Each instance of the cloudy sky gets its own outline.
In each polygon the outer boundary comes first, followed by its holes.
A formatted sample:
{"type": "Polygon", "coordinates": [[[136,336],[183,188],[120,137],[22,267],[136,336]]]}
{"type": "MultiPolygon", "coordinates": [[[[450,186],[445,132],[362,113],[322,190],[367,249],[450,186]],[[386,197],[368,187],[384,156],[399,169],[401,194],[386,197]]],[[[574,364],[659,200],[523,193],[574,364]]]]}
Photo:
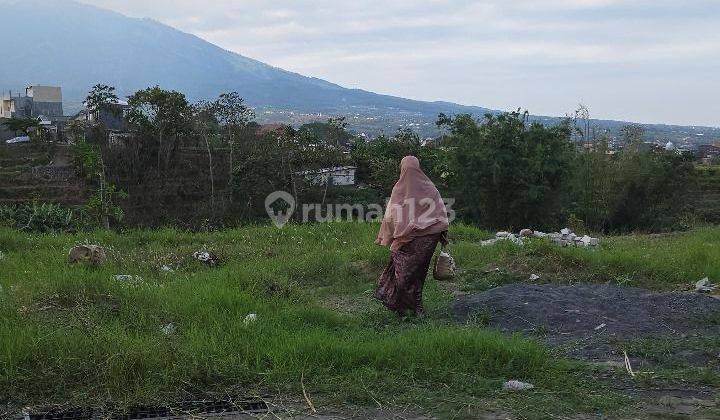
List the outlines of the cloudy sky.
{"type": "Polygon", "coordinates": [[[285,69],[352,87],[421,100],[444,100],[499,109],[527,108],[534,114],[565,115],[584,102],[594,117],[640,121],[720,126],[720,1],[712,0],[337,0],[81,0],[88,3],[137,17],[149,17],[199,36],[225,48],[285,69]]]}

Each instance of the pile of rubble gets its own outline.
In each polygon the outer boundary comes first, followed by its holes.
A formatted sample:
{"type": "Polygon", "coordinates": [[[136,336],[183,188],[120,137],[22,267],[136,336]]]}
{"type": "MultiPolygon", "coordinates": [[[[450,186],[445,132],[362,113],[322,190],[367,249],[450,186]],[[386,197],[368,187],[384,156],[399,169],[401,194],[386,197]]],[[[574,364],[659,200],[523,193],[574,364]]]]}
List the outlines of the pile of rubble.
{"type": "Polygon", "coordinates": [[[523,229],[517,234],[505,231],[497,232],[495,238],[480,242],[482,246],[490,246],[494,245],[499,241],[510,241],[519,245],[523,245],[526,238],[543,238],[548,239],[555,244],[563,247],[567,246],[588,247],[592,248],[598,245],[600,239],[585,235],[581,236],[576,234],[569,228],[565,228],[558,232],[546,233],[529,229],[523,229]]]}

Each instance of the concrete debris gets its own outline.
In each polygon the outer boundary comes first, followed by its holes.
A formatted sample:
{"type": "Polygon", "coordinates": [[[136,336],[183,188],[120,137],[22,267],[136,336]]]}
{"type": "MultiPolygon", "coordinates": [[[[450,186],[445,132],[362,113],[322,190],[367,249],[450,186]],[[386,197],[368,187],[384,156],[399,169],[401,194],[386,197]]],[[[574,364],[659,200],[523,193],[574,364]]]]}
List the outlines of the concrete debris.
{"type": "Polygon", "coordinates": [[[706,277],[702,279],[695,283],[695,290],[696,292],[707,293],[714,291],[717,287],[716,285],[711,284],[708,277],[706,277]]]}
{"type": "Polygon", "coordinates": [[[257,321],[257,317],[258,317],[256,313],[249,313],[244,319],[243,323],[246,325],[248,325],[257,321]]]}
{"type": "Polygon", "coordinates": [[[165,335],[170,335],[175,333],[177,329],[175,325],[173,323],[169,323],[161,328],[162,333],[165,335]]]}
{"type": "Polygon", "coordinates": [[[69,263],[82,263],[94,266],[100,266],[107,258],[105,250],[101,246],[93,245],[80,245],[72,248],[69,253],[68,257],[69,263]]]}
{"type": "Polygon", "coordinates": [[[136,275],[115,275],[115,280],[127,283],[139,283],[143,281],[143,277],[136,275]]]}
{"type": "Polygon", "coordinates": [[[534,231],[530,229],[523,229],[519,232],[519,236],[524,238],[525,237],[529,237],[534,236],[534,231]]]}
{"type": "Polygon", "coordinates": [[[220,263],[220,259],[214,254],[210,252],[206,251],[198,251],[193,254],[194,258],[203,263],[209,266],[215,266],[220,263]]]}
{"type": "Polygon", "coordinates": [[[496,241],[501,240],[507,240],[519,245],[523,245],[523,239],[518,236],[512,233],[506,232],[498,232],[496,235],[496,241]]]}
{"type": "Polygon", "coordinates": [[[490,246],[494,245],[500,240],[509,240],[519,245],[523,245],[523,239],[528,238],[547,238],[555,245],[563,247],[571,246],[589,248],[595,248],[599,243],[599,239],[586,235],[580,236],[576,234],[569,228],[564,228],[559,232],[547,233],[539,231],[534,231],[530,229],[522,229],[517,235],[510,232],[502,231],[496,233],[496,237],[492,239],[481,241],[481,246],[490,246]]]}
{"type": "Polygon", "coordinates": [[[539,275],[535,274],[531,274],[529,278],[530,281],[536,281],[540,279],[542,277],[539,275]]]}
{"type": "Polygon", "coordinates": [[[503,384],[503,389],[506,390],[511,390],[516,391],[533,389],[534,385],[527,383],[515,380],[511,380],[506,382],[503,384]]]}
{"type": "Polygon", "coordinates": [[[500,238],[494,238],[492,239],[481,241],[481,246],[491,246],[496,244],[499,239],[500,238]]]}

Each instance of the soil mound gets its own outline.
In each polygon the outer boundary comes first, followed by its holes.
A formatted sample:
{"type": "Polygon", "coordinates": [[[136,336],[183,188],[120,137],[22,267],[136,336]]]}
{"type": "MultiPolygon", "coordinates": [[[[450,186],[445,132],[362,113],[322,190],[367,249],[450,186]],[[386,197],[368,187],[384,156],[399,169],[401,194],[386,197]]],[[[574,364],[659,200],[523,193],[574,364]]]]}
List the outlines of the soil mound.
{"type": "Polygon", "coordinates": [[[608,357],[609,343],[646,337],[685,337],[697,335],[720,335],[720,300],[707,295],[680,292],[656,293],[644,289],[603,285],[560,286],[552,285],[536,285],[516,283],[480,293],[458,297],[452,308],[453,315],[459,322],[475,317],[504,332],[544,336],[550,344],[557,345],[572,343],[579,344],[569,351],[574,355],[591,359],[608,357]]]}

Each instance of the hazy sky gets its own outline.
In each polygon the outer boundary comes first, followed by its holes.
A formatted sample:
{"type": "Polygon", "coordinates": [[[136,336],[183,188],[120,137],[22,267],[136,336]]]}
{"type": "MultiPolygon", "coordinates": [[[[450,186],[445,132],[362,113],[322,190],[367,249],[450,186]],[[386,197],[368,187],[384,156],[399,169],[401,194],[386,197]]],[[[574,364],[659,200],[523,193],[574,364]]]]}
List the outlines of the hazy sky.
{"type": "Polygon", "coordinates": [[[720,126],[720,1],[714,0],[389,0],[310,0],[81,0],[135,17],[150,17],[242,54],[285,69],[348,86],[421,100],[444,100],[505,110],[522,107],[535,114],[564,115],[584,102],[594,117],[656,122],[720,126]]]}

